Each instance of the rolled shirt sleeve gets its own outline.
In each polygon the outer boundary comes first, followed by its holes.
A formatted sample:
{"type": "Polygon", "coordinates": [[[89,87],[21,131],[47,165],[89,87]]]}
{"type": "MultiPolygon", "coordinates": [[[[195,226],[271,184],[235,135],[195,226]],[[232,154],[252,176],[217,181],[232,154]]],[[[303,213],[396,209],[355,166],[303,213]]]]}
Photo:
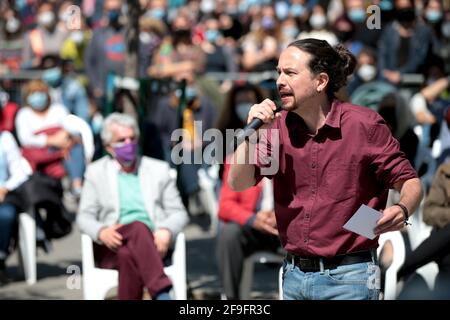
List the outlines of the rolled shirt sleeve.
{"type": "Polygon", "coordinates": [[[397,182],[407,180],[418,177],[416,172],[400,148],[399,142],[393,137],[388,127],[381,117],[369,128],[368,136],[369,156],[370,154],[371,164],[374,168],[374,171],[378,180],[382,182],[391,189],[397,182]]]}

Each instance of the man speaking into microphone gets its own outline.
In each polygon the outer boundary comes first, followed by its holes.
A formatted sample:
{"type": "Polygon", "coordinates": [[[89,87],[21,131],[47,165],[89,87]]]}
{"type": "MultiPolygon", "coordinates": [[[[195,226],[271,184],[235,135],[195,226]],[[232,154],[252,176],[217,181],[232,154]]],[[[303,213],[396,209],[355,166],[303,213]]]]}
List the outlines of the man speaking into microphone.
{"type": "MultiPolygon", "coordinates": [[[[379,299],[379,275],[375,253],[378,243],[378,236],[372,240],[342,228],[362,204],[383,212],[374,231],[376,235],[389,231],[400,230],[419,205],[423,191],[416,172],[400,150],[398,141],[393,138],[387,125],[377,113],[366,108],[339,101],[335,97],[335,93],[346,84],[347,77],[354,71],[355,57],[342,45],[333,48],[325,41],[314,39],[305,39],[292,42],[281,54],[277,69],[279,74],[277,85],[284,111],[274,114],[276,104],[268,99],[251,107],[248,118],[248,124],[255,118],[263,120],[264,124],[258,131],[259,139],[255,149],[255,164],[238,162],[231,165],[228,181],[233,190],[242,191],[256,184],[266,175],[274,180],[275,211],[280,240],[287,253],[283,266],[283,299],[379,299]],[[400,191],[400,200],[398,204],[385,208],[389,187],[400,191]],[[278,162],[278,171],[270,175],[263,169],[271,162],[278,162]],[[272,144],[274,131],[278,137],[272,144]]],[[[252,148],[251,138],[237,147],[235,157],[243,160],[252,148]]]]}

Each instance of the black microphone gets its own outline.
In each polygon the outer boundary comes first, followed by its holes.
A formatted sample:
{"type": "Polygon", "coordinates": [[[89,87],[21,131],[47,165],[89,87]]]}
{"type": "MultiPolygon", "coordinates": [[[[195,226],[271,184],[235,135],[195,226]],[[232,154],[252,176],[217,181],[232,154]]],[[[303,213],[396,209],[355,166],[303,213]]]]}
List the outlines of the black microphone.
{"type": "MultiPolygon", "coordinates": [[[[264,121],[259,118],[255,117],[235,136],[234,142],[234,147],[235,149],[247,138],[264,124],[264,121]]],[[[275,114],[283,110],[282,106],[282,102],[278,100],[275,101],[276,108],[273,112],[275,114]]]]}

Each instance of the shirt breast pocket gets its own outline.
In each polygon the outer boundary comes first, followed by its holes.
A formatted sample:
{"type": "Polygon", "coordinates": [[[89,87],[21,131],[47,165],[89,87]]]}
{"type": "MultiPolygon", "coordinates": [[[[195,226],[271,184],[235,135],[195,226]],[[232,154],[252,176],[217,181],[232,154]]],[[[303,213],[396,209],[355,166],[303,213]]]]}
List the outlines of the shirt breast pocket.
{"type": "Polygon", "coordinates": [[[358,180],[357,171],[357,164],[352,162],[350,163],[342,161],[333,161],[326,170],[325,175],[325,189],[327,193],[326,195],[332,199],[339,202],[347,200],[356,196],[358,180]]]}

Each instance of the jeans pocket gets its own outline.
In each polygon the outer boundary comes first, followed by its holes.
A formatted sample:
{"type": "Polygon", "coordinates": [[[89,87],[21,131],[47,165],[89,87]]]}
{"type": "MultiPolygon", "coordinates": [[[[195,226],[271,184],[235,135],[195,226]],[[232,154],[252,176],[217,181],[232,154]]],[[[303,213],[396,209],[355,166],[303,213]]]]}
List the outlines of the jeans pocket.
{"type": "Polygon", "coordinates": [[[340,284],[361,285],[367,285],[369,277],[368,270],[368,263],[359,263],[355,264],[340,266],[334,269],[328,270],[327,269],[325,273],[329,280],[340,284]]]}

